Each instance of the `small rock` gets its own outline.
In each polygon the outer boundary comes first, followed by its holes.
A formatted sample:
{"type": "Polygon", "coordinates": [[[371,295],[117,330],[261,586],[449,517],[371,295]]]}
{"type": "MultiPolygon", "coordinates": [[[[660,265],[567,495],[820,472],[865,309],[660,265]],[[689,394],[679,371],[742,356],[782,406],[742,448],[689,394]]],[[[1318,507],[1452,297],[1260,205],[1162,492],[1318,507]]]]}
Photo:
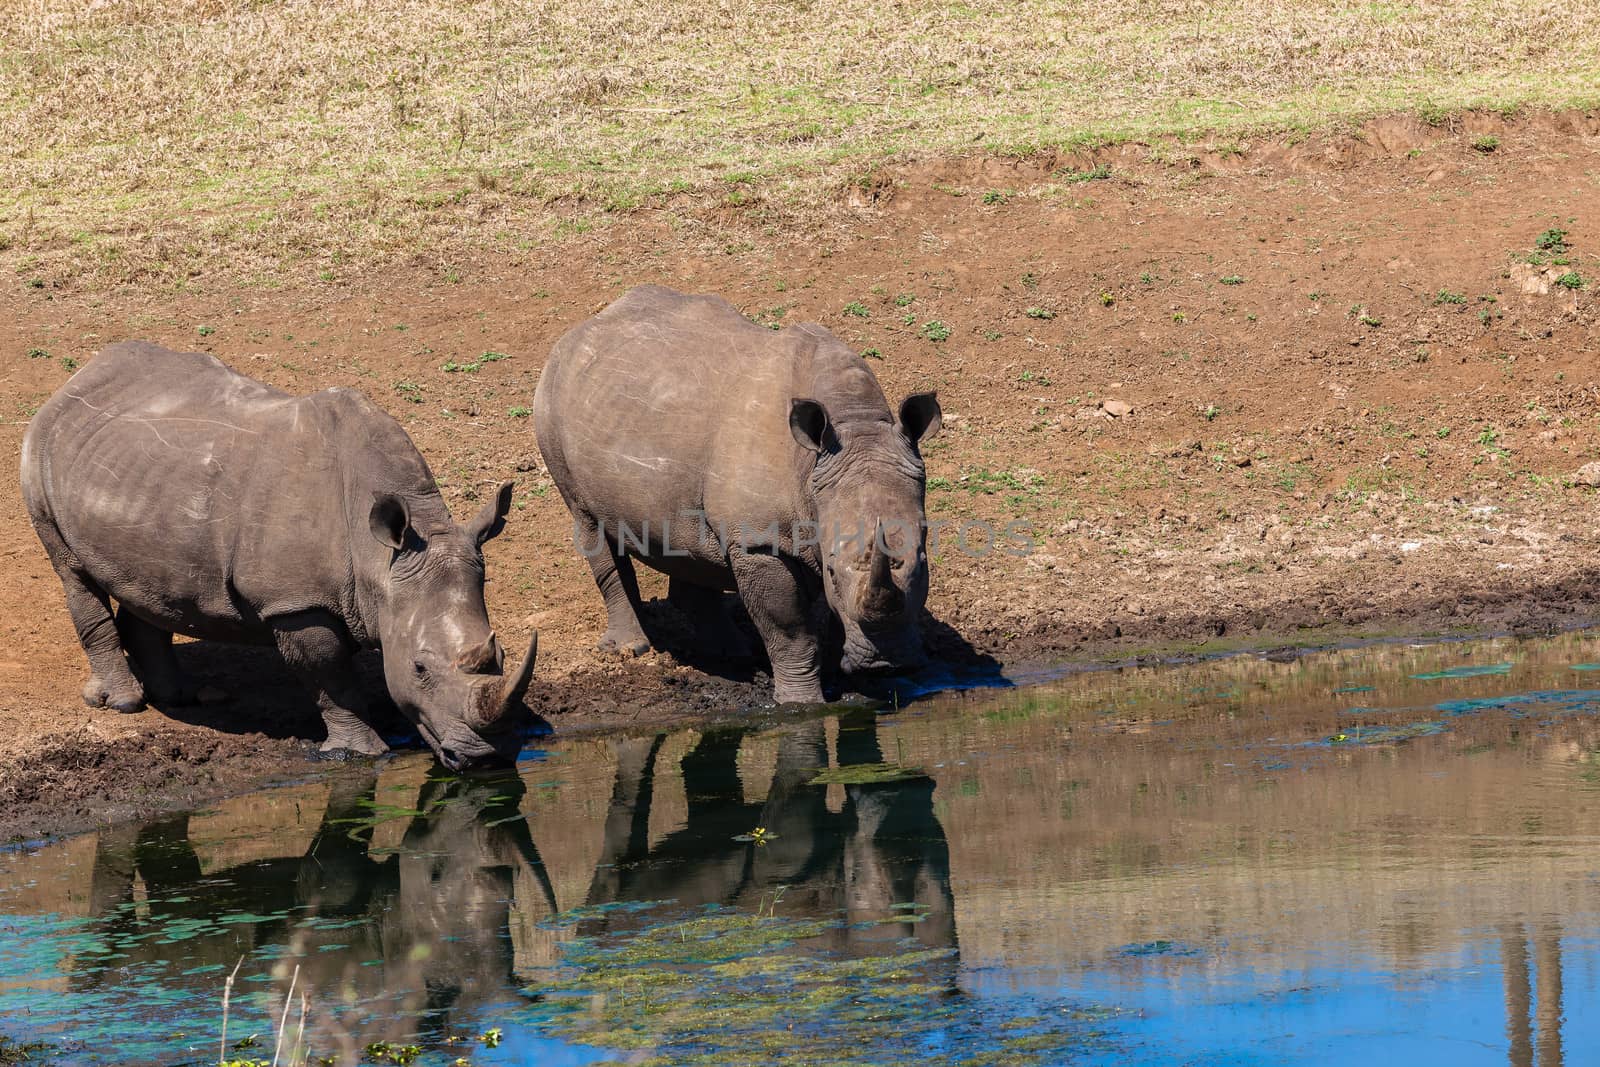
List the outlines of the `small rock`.
{"type": "Polygon", "coordinates": [[[1241,468],[1252,466],[1252,460],[1250,456],[1246,455],[1234,456],[1231,461],[1234,466],[1241,468]]]}
{"type": "Polygon", "coordinates": [[[1101,408],[1110,416],[1114,418],[1122,418],[1131,414],[1134,409],[1132,405],[1122,400],[1110,399],[1101,402],[1101,408]]]}
{"type": "Polygon", "coordinates": [[[1572,485],[1596,488],[1600,488],[1600,461],[1596,461],[1587,464],[1577,470],[1571,477],[1572,485]]]}

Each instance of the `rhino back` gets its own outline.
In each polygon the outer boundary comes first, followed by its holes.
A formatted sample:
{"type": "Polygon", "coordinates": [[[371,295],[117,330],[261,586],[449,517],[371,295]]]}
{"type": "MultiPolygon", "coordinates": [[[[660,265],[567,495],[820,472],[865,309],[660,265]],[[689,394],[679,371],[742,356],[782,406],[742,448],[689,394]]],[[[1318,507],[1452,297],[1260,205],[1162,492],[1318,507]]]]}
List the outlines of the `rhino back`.
{"type": "Polygon", "coordinates": [[[654,531],[662,520],[693,523],[685,513],[700,508],[713,520],[790,523],[803,508],[795,466],[795,446],[787,427],[788,401],[805,375],[807,342],[803,336],[785,337],[751,323],[724,300],[647,286],[634,289],[596,316],[574,328],[559,341],[541,377],[535,401],[536,432],[548,466],[569,505],[608,523],[625,521],[636,531],[647,520],[654,531]]]}
{"type": "Polygon", "coordinates": [[[24,462],[30,512],[53,525],[80,566],[134,614],[181,633],[234,640],[267,639],[258,629],[262,618],[313,607],[347,609],[352,591],[349,524],[345,506],[349,419],[338,418],[341,408],[358,414],[360,405],[326,393],[300,399],[236,373],[211,356],[137,343],[108,348],[67,383],[40,411],[29,431],[24,462]]]}

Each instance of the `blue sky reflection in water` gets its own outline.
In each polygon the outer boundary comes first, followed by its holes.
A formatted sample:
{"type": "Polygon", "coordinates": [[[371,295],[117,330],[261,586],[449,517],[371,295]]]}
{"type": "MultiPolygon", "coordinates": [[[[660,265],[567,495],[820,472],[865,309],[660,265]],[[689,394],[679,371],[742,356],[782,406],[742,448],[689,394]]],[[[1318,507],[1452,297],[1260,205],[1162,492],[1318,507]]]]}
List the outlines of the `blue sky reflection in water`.
{"type": "Polygon", "coordinates": [[[1540,642],[1366,647],[1276,663],[1253,657],[1072,676],[1038,688],[944,696],[878,718],[866,713],[616,740],[551,740],[548,756],[501,777],[447,778],[418,756],[225,803],[213,808],[0,857],[0,1034],[65,1043],[67,1062],[196,1064],[215,1056],[222,979],[243,956],[230,1034],[269,1036],[295,968],[309,997],[309,1047],[353,1064],[372,1040],[420,1045],[419,1063],[853,1063],[1331,1064],[1355,1062],[1577,1064],[1600,1043],[1600,833],[1600,692],[1585,688],[1594,640],[1572,635],[1540,642]],[[499,1047],[445,1039],[501,1028],[499,1047]]]}

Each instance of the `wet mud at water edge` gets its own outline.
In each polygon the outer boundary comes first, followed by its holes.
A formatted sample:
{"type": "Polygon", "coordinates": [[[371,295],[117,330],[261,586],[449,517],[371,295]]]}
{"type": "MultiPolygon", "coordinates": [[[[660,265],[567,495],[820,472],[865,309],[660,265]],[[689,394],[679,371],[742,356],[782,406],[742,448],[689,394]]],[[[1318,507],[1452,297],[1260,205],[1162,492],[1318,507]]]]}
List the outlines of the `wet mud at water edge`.
{"type": "Polygon", "coordinates": [[[0,1032],[64,1063],[215,1063],[221,1047],[223,988],[237,965],[226,1032],[229,1059],[443,1064],[736,1063],[1231,1064],[1388,1062],[1527,1065],[1581,1062],[1600,1036],[1600,642],[1574,633],[1556,639],[1346,649],[1279,663],[1253,657],[1080,675],[1041,686],[938,696],[895,710],[607,739],[550,739],[505,775],[449,777],[419,754],[157,820],[0,855],[0,1032]]]}

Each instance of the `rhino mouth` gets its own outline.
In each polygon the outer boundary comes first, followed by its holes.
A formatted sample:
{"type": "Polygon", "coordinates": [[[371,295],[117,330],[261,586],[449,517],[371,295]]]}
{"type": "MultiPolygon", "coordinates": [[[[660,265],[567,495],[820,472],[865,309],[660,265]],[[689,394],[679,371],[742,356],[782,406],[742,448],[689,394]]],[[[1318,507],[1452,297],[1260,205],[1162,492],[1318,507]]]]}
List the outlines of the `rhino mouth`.
{"type": "Polygon", "coordinates": [[[848,627],[840,668],[847,674],[869,674],[913,670],[925,664],[928,660],[923,650],[919,632],[913,628],[880,633],[874,633],[848,627]]]}
{"type": "Polygon", "coordinates": [[[419,734],[442,765],[452,773],[487,767],[502,767],[514,765],[517,750],[521,748],[521,739],[511,735],[499,745],[476,735],[464,729],[446,730],[442,736],[425,721],[418,721],[419,734]]]}

